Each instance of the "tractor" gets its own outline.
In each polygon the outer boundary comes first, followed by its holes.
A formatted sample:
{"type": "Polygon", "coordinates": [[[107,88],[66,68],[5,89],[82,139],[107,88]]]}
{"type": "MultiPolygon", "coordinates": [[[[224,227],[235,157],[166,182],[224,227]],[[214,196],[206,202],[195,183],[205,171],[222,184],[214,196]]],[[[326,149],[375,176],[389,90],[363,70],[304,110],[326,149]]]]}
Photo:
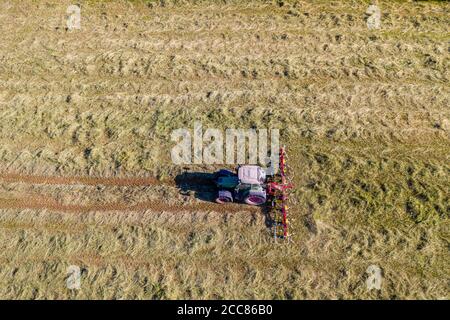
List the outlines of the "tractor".
{"type": "Polygon", "coordinates": [[[243,202],[250,205],[261,205],[266,203],[266,173],[264,169],[255,165],[244,165],[238,167],[236,174],[231,171],[222,169],[214,174],[214,182],[218,190],[216,202],[221,204],[225,203],[238,201],[239,202],[243,202]]]}
{"type": "Polygon", "coordinates": [[[267,204],[270,208],[273,233],[275,238],[288,239],[290,235],[288,231],[288,189],[292,189],[291,179],[287,176],[286,155],[284,146],[279,153],[279,173],[274,175],[270,175],[262,168],[256,165],[242,165],[237,168],[236,173],[223,169],[213,174],[213,181],[217,188],[217,193],[216,202],[221,204],[233,202],[243,202],[250,205],[257,206],[267,204]]]}

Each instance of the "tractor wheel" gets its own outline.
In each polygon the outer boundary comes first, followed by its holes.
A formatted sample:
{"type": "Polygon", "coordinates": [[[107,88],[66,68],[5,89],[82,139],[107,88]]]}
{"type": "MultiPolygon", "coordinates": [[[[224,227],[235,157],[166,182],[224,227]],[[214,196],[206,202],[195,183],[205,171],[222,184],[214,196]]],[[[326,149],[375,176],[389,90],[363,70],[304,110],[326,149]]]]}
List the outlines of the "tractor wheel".
{"type": "Polygon", "coordinates": [[[244,200],[245,203],[250,205],[254,205],[256,206],[264,204],[266,202],[266,198],[261,195],[249,194],[244,200]]]}
{"type": "Polygon", "coordinates": [[[216,199],[216,202],[222,204],[226,203],[233,202],[233,198],[231,192],[229,191],[224,190],[220,190],[216,199]]]}

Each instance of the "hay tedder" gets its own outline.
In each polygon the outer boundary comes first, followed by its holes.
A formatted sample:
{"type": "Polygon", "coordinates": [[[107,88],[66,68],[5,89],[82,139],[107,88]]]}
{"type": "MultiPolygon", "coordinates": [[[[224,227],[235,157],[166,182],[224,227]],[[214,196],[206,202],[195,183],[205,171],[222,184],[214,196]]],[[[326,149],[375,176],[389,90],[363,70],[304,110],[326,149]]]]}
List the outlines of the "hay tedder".
{"type": "Polygon", "coordinates": [[[242,165],[237,168],[236,173],[228,170],[220,170],[214,174],[214,182],[217,188],[216,203],[242,202],[251,205],[261,206],[266,205],[269,209],[273,234],[275,238],[287,239],[289,237],[288,226],[288,190],[292,188],[292,184],[287,176],[286,154],[284,146],[279,153],[279,168],[278,172],[272,175],[267,174],[263,168],[255,165],[242,165]]]}

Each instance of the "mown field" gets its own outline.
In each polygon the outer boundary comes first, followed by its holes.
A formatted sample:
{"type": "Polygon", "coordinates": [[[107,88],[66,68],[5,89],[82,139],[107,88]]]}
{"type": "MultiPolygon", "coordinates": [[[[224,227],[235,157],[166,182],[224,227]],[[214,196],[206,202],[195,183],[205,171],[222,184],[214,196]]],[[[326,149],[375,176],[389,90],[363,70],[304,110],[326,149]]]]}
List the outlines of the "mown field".
{"type": "Polygon", "coordinates": [[[449,255],[450,126],[449,45],[450,3],[431,1],[378,1],[382,13],[380,30],[369,30],[366,24],[368,1],[81,1],[81,30],[66,30],[68,1],[4,1],[0,2],[0,230],[0,298],[9,299],[355,299],[448,299],[450,282],[449,255]],[[208,186],[189,185],[185,191],[176,179],[184,172],[213,172],[219,165],[174,165],[170,159],[171,131],[180,128],[192,128],[197,120],[206,128],[277,128],[288,151],[295,187],[291,197],[292,243],[273,243],[263,209],[239,205],[220,206],[197,198],[198,189],[208,194],[208,186]],[[371,264],[381,267],[383,279],[380,291],[366,289],[367,269],[371,264]],[[80,290],[66,288],[67,269],[72,264],[82,269],[80,290]]]}

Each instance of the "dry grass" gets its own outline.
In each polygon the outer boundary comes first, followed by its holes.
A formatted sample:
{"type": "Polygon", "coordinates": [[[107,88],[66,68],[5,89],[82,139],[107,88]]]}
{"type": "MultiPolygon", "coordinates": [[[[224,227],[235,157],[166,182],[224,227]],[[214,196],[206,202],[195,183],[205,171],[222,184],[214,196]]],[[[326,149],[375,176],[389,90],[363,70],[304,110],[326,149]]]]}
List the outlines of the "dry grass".
{"type": "MultiPolygon", "coordinates": [[[[201,1],[170,2],[82,1],[82,31],[65,31],[65,11],[69,2],[53,1],[4,1],[0,6],[0,94],[0,171],[24,175],[83,176],[81,183],[57,184],[0,177],[0,298],[141,298],[240,298],[287,299],[296,298],[449,298],[449,147],[449,5],[444,2],[378,1],[383,13],[381,30],[369,31],[363,20],[368,1],[253,1],[248,3],[201,1]],[[191,194],[180,194],[172,179],[185,169],[170,163],[171,130],[182,127],[192,128],[194,121],[201,121],[204,128],[280,128],[294,170],[296,187],[292,203],[294,245],[275,244],[269,239],[262,212],[246,207],[225,209],[203,204],[191,194]],[[383,269],[384,280],[381,291],[366,291],[366,268],[373,263],[383,269]],[[75,263],[83,268],[81,291],[65,289],[66,267],[75,263]],[[151,185],[112,183],[96,185],[92,177],[149,177],[151,185]],[[103,210],[109,204],[120,204],[115,211],[103,210]]],[[[211,171],[215,166],[189,166],[192,171],[211,171]]]]}

